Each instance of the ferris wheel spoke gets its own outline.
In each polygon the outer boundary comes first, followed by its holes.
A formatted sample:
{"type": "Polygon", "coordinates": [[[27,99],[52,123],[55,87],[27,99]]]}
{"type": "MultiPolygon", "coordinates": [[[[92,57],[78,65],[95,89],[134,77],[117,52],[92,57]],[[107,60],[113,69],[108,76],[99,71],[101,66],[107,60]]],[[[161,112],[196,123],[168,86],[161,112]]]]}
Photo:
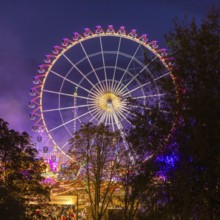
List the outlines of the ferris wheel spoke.
{"type": "Polygon", "coordinates": [[[149,107],[138,105],[130,105],[134,108],[136,108],[148,110],[152,110],[154,109],[149,107]]]}
{"type": "MultiPolygon", "coordinates": [[[[123,106],[121,110],[119,110],[119,113],[127,112],[128,114],[132,114],[131,113],[128,109],[127,106],[123,106]],[[124,112],[122,112],[122,111],[123,111],[124,112]]],[[[124,114],[125,116],[125,113],[124,114]]]]}
{"type": "Polygon", "coordinates": [[[73,94],[64,93],[50,90],[45,90],[44,88],[43,92],[54,94],[58,95],[62,95],[71,97],[75,97],[74,96],[73,94]]]}
{"type": "MultiPolygon", "coordinates": [[[[147,85],[151,83],[151,81],[149,81],[145,83],[140,86],[137,87],[130,91],[130,93],[131,93],[147,85]]],[[[153,79],[152,81],[156,81],[160,79],[169,75],[171,73],[169,72],[166,73],[158,77],[153,79]]],[[[125,95],[129,94],[127,93],[129,92],[125,93],[125,95]]]]}
{"type": "Polygon", "coordinates": [[[111,91],[111,83],[112,79],[107,81],[108,83],[108,91],[111,91]]]}
{"type": "MultiPolygon", "coordinates": [[[[155,108],[148,107],[146,106],[132,105],[131,106],[135,108],[139,108],[140,110],[140,108],[146,110],[150,110],[150,111],[154,110],[155,108]]],[[[155,109],[158,110],[157,111],[168,114],[173,114],[173,112],[161,109],[162,108],[155,109]]]]}
{"type": "Polygon", "coordinates": [[[111,123],[113,131],[115,131],[115,125],[113,115],[111,114],[110,118],[111,116],[111,123]]]}
{"type": "Polygon", "coordinates": [[[78,98],[88,100],[90,101],[93,100],[92,98],[84,96],[77,95],[77,100],[78,98]]]}
{"type": "Polygon", "coordinates": [[[124,115],[123,113],[118,111],[116,114],[119,121],[123,121],[125,116],[124,115]]]}
{"type": "Polygon", "coordinates": [[[102,113],[100,110],[99,112],[96,108],[96,113],[94,115],[89,121],[90,122],[94,120],[95,118],[99,118],[102,113]]]}
{"type": "Polygon", "coordinates": [[[111,124],[110,123],[110,113],[108,113],[107,115],[107,119],[106,122],[107,120],[107,125],[111,124]]]}
{"type": "MultiPolygon", "coordinates": [[[[136,50],[131,58],[129,63],[126,68],[126,69],[123,74],[120,80],[118,85],[121,84],[124,77],[126,75],[129,68],[137,53],[141,45],[139,44],[136,50]]],[[[117,87],[116,88],[117,90],[117,87]]]]}
{"type": "MultiPolygon", "coordinates": [[[[125,115],[122,116],[124,120],[125,120],[131,125],[132,125],[130,121],[129,121],[125,115]]],[[[126,110],[127,114],[130,114],[131,116],[131,112],[126,109],[125,112],[126,110]]],[[[119,110],[119,114],[123,114],[120,112],[119,110]]]]}
{"type": "Polygon", "coordinates": [[[145,87],[145,86],[150,84],[152,82],[148,81],[150,82],[147,82],[143,84],[142,85],[137,87],[133,89],[128,92],[127,92],[123,95],[126,95],[130,93],[130,94],[135,91],[143,87],[145,87]]]}
{"type": "Polygon", "coordinates": [[[93,108],[100,109],[94,101],[96,100],[94,100],[91,102],[88,103],[92,106],[90,107],[93,108]]]}
{"type": "Polygon", "coordinates": [[[98,125],[102,123],[104,123],[104,119],[105,119],[106,112],[101,112],[101,114],[99,114],[98,125]]]}
{"type": "Polygon", "coordinates": [[[123,86],[125,85],[120,85],[122,86],[118,86],[118,88],[114,90],[116,93],[123,97],[124,96],[124,92],[125,93],[129,90],[125,87],[123,86]]]}
{"type": "Polygon", "coordinates": [[[91,93],[90,96],[92,98],[95,100],[97,97],[98,96],[102,94],[106,91],[104,87],[102,90],[99,86],[98,84],[97,88],[98,92],[95,92],[95,96],[94,93],[91,93]]]}
{"type": "Polygon", "coordinates": [[[83,105],[78,105],[77,104],[76,109],[81,108],[89,107],[93,105],[91,104],[87,104],[83,105]]]}
{"type": "MultiPolygon", "coordinates": [[[[81,47],[86,57],[86,58],[89,63],[91,68],[92,68],[93,73],[94,73],[96,78],[100,85],[101,85],[101,83],[97,73],[96,74],[96,70],[95,70],[91,61],[85,49],[85,48],[81,42],[80,43],[81,47]]],[[[95,85],[93,84],[92,84],[93,86],[95,85]]],[[[95,86],[94,88],[96,88],[95,86]]]]}
{"type": "Polygon", "coordinates": [[[161,109],[160,109],[157,111],[168,114],[173,114],[173,112],[161,109]]]}
{"type": "Polygon", "coordinates": [[[119,119],[121,117],[123,119],[124,119],[126,114],[124,113],[129,111],[127,109],[127,108],[123,106],[120,110],[115,113],[119,115],[119,119]]]}
{"type": "Polygon", "coordinates": [[[74,82],[65,77],[60,74],[56,72],[51,69],[50,72],[59,77],[65,80],[66,81],[67,81],[76,86],[77,84],[74,82]]]}
{"type": "MultiPolygon", "coordinates": [[[[49,93],[53,94],[66,96],[74,98],[74,95],[72,94],[65,93],[49,90],[45,90],[44,88],[43,92],[49,93]]],[[[82,96],[78,96],[77,94],[77,98],[79,98],[89,100],[93,100],[93,99],[86,97],[82,96]]]]}
{"type": "Polygon", "coordinates": [[[107,111],[106,114],[104,122],[105,125],[108,125],[108,119],[109,113],[107,111]]]}
{"type": "MultiPolygon", "coordinates": [[[[124,95],[122,93],[126,91],[127,90],[127,86],[126,88],[122,83],[120,85],[118,82],[118,84],[115,82],[116,83],[112,82],[112,90],[121,95],[122,96],[124,95]]],[[[127,72],[128,75],[132,76],[132,73],[128,71],[127,72]]],[[[124,71],[126,70],[118,67],[117,68],[124,71]]]]}
{"type": "Polygon", "coordinates": [[[90,102],[90,109],[97,109],[98,110],[100,108],[97,108],[97,104],[92,102],[91,104],[90,102]]]}
{"type": "Polygon", "coordinates": [[[105,62],[103,48],[102,39],[103,38],[99,37],[101,50],[102,59],[104,72],[105,77],[106,87],[108,87],[107,82],[107,77],[105,65],[105,62]]]}
{"type": "Polygon", "coordinates": [[[91,115],[94,114],[98,115],[97,114],[99,115],[103,113],[103,111],[102,111],[96,107],[92,107],[90,111],[91,115]]]}
{"type": "MultiPolygon", "coordinates": [[[[72,111],[75,107],[74,106],[70,106],[70,107],[57,108],[53,109],[48,109],[41,111],[45,113],[46,112],[60,111],[65,110],[72,109],[72,111]]],[[[92,106],[92,104],[88,104],[84,105],[77,105],[76,109],[77,107],[77,109],[80,108],[92,106]]]]}
{"type": "Polygon", "coordinates": [[[116,69],[118,62],[119,53],[121,45],[121,39],[122,39],[120,36],[119,41],[116,55],[116,59],[114,69],[113,75],[112,79],[111,90],[113,90],[113,83],[115,79],[116,69]]]}
{"type": "Polygon", "coordinates": [[[73,106],[69,107],[61,108],[51,109],[42,110],[43,113],[49,112],[58,111],[64,110],[73,109],[73,106]]]}
{"type": "MultiPolygon", "coordinates": [[[[87,80],[93,88],[94,86],[94,85],[86,76],[72,61],[66,56],[68,55],[63,54],[63,55],[65,58],[72,66],[73,67],[81,74],[82,78],[87,80]]],[[[85,90],[85,88],[81,86],[78,84],[78,87],[84,88],[85,90]]],[[[70,80],[69,80],[69,81],[73,82],[70,80]]]]}
{"type": "Polygon", "coordinates": [[[126,92],[128,91],[127,88],[122,85],[119,85],[121,86],[117,86],[119,87],[113,91],[116,91],[116,93],[123,97],[124,97],[126,92]]]}
{"type": "MultiPolygon", "coordinates": [[[[70,159],[73,159],[68,155],[63,151],[64,146],[63,148],[62,148],[58,146],[57,146],[61,152],[61,153],[65,155],[70,159]]],[[[69,142],[66,142],[64,145],[66,146],[69,142]]]]}
{"type": "MultiPolygon", "coordinates": [[[[129,115],[135,116],[134,113],[133,114],[130,110],[129,111],[127,107],[123,108],[123,109],[126,113],[127,111],[128,116],[129,115]]],[[[132,107],[133,107],[133,106],[132,105],[132,107]]],[[[120,112],[121,112],[121,111],[120,110],[120,112]]]]}
{"type": "Polygon", "coordinates": [[[70,120],[60,125],[49,130],[47,131],[50,132],[54,131],[74,121],[81,118],[82,117],[87,115],[91,112],[87,112],[79,116],[77,116],[77,117],[70,120]]]}
{"type": "Polygon", "coordinates": [[[79,84],[76,83],[70,80],[56,72],[52,70],[50,70],[50,72],[59,77],[69,82],[75,86],[80,88],[88,92],[88,93],[91,91],[87,89],[79,84]]]}
{"type": "Polygon", "coordinates": [[[85,77],[81,70],[74,64],[66,54],[62,54],[62,55],[72,66],[72,68],[75,68],[82,76],[82,77],[87,79],[88,81],[90,83],[91,83],[90,80],[88,80],[87,77],[85,77]]]}
{"type": "Polygon", "coordinates": [[[103,122],[106,126],[107,125],[108,113],[107,111],[103,120],[103,122]]]}
{"type": "Polygon", "coordinates": [[[119,131],[122,131],[123,129],[123,127],[119,120],[117,115],[116,115],[115,111],[113,111],[113,115],[112,113],[114,120],[114,121],[119,131]]]}
{"type": "Polygon", "coordinates": [[[107,112],[106,118],[106,122],[105,122],[107,126],[109,123],[110,114],[107,112]]]}
{"type": "Polygon", "coordinates": [[[102,113],[99,109],[95,108],[90,108],[90,112],[93,116],[94,114],[96,118],[97,117],[102,113]]]}
{"type": "MultiPolygon", "coordinates": [[[[139,105],[130,105],[134,108],[135,108],[147,110],[151,111],[155,109],[156,108],[150,107],[139,105]]],[[[157,111],[160,111],[160,109],[157,109],[157,111]]]]}
{"type": "Polygon", "coordinates": [[[112,124],[112,114],[109,114],[109,127],[112,127],[112,130],[115,131],[114,124],[113,122],[112,124]]]}
{"type": "Polygon", "coordinates": [[[68,141],[60,147],[60,148],[62,151],[64,147],[65,148],[69,143],[69,141],[68,141]]]}
{"type": "Polygon", "coordinates": [[[100,90],[100,89],[97,85],[96,90],[97,91],[94,91],[88,95],[92,98],[95,99],[95,98],[103,93],[103,91],[106,91],[104,89],[100,90]]]}
{"type": "Polygon", "coordinates": [[[118,123],[116,123],[116,125],[118,128],[118,129],[120,132],[124,145],[125,149],[128,149],[128,144],[126,140],[125,135],[123,131],[123,127],[121,123],[118,121],[118,123]]]}
{"type": "Polygon", "coordinates": [[[168,95],[165,93],[161,93],[159,94],[155,94],[143,96],[140,96],[132,98],[133,99],[142,99],[154,97],[158,97],[168,95]]]}
{"type": "Polygon", "coordinates": [[[143,71],[147,69],[150,64],[151,63],[159,57],[156,56],[146,65],[132,78],[125,86],[128,87],[126,86],[130,85],[130,83],[134,81],[143,71]]]}
{"type": "Polygon", "coordinates": [[[122,110],[127,111],[128,107],[126,103],[123,103],[121,107],[121,110],[118,110],[121,111],[122,110]]]}

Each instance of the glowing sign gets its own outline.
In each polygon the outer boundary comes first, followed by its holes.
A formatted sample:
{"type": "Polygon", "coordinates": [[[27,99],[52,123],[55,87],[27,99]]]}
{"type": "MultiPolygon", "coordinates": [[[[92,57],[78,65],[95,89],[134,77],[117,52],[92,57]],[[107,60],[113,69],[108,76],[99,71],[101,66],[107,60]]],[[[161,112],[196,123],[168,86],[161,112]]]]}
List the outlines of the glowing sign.
{"type": "Polygon", "coordinates": [[[77,196],[51,196],[50,199],[51,199],[50,203],[52,204],[71,205],[75,205],[77,202],[77,196]]]}

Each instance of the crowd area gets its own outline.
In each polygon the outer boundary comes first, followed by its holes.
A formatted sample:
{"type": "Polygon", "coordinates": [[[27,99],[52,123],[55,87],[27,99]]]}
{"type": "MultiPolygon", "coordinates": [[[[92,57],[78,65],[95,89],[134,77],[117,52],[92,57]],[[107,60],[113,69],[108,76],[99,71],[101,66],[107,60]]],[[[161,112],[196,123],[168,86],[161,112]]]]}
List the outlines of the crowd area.
{"type": "Polygon", "coordinates": [[[33,210],[32,217],[33,220],[77,220],[85,220],[87,219],[86,215],[85,210],[81,210],[77,212],[77,211],[73,205],[51,205],[40,209],[42,208],[37,208],[33,210]]]}

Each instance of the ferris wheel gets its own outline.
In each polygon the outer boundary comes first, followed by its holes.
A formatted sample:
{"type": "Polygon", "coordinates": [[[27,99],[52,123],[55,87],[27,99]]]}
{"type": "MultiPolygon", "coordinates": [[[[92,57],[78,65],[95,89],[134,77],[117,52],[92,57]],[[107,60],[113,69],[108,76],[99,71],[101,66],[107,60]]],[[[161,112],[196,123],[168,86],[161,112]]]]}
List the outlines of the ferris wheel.
{"type": "Polygon", "coordinates": [[[32,109],[29,119],[34,120],[33,130],[37,132],[39,141],[44,139],[49,147],[55,147],[60,150],[63,154],[67,153],[69,146],[69,141],[73,134],[84,123],[91,122],[95,124],[103,123],[109,126],[113,131],[117,130],[121,131],[131,125],[129,119],[132,109],[137,108],[136,104],[128,104],[128,98],[135,100],[150,109],[156,109],[162,112],[164,108],[163,101],[166,96],[161,87],[159,82],[166,77],[171,79],[175,88],[175,81],[170,71],[172,66],[170,58],[168,57],[165,49],[159,49],[156,40],[149,41],[146,34],[138,36],[136,30],[126,31],[125,27],[121,26],[119,30],[115,30],[113,26],[109,25],[105,30],[100,25],[93,31],[86,27],[83,34],[77,33],[73,33],[72,38],[64,38],[60,46],[54,46],[52,53],[45,56],[44,64],[39,65],[38,73],[33,80],[34,85],[30,92],[32,98],[28,106],[32,109]]]}

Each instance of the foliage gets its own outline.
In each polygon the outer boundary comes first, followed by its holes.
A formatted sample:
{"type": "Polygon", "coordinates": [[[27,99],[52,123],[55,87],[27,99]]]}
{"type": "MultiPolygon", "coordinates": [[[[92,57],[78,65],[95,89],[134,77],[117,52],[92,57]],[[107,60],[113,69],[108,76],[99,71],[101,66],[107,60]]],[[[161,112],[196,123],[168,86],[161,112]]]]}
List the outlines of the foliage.
{"type": "Polygon", "coordinates": [[[220,122],[219,118],[220,112],[219,93],[220,95],[220,64],[219,60],[220,54],[219,46],[220,40],[220,32],[219,13],[216,9],[212,8],[205,19],[198,25],[194,20],[189,24],[185,19],[181,24],[176,20],[174,29],[167,36],[167,40],[175,60],[175,65],[172,71],[172,75],[176,83],[176,91],[172,89],[171,81],[161,81],[161,87],[170,94],[164,106],[168,105],[167,111],[160,113],[155,109],[148,111],[142,106],[133,115],[133,120],[131,124],[135,126],[129,131],[127,140],[137,161],[133,161],[136,172],[130,172],[129,166],[124,180],[125,198],[127,201],[127,211],[131,217],[132,205],[139,203],[141,208],[145,213],[138,218],[143,219],[218,219],[220,215],[220,168],[220,140],[219,136],[220,130],[220,122]],[[175,118],[179,119],[176,127],[167,139],[167,135],[175,118]],[[175,114],[162,114],[166,112],[172,112],[172,108],[175,114]],[[170,158],[172,157],[168,163],[163,161],[170,158]]]}
{"type": "Polygon", "coordinates": [[[121,182],[122,187],[123,191],[123,197],[121,198],[122,206],[121,205],[123,218],[125,220],[130,220],[137,219],[139,215],[141,215],[143,211],[145,214],[150,211],[151,207],[152,201],[149,200],[153,198],[156,184],[156,173],[157,169],[155,161],[152,158],[144,162],[142,161],[138,161],[133,157],[128,154],[127,157],[127,161],[125,161],[125,172],[122,173],[121,182]]]}
{"type": "Polygon", "coordinates": [[[8,124],[2,119],[0,119],[0,209],[1,217],[4,217],[6,219],[28,219],[30,204],[34,200],[36,203],[46,201],[49,196],[49,190],[41,185],[43,178],[41,174],[45,168],[41,160],[36,158],[37,152],[30,142],[30,139],[27,133],[20,133],[15,131],[8,128],[8,124]]]}
{"type": "Polygon", "coordinates": [[[219,136],[220,130],[220,104],[219,100],[220,88],[220,61],[219,63],[220,53],[219,47],[220,39],[220,15],[218,10],[213,7],[209,12],[206,18],[199,25],[193,20],[190,24],[185,20],[181,23],[176,20],[174,28],[166,37],[171,50],[175,59],[175,66],[173,73],[177,79],[182,92],[179,95],[180,101],[176,107],[181,118],[180,125],[176,133],[174,141],[178,143],[178,155],[179,159],[175,169],[168,174],[169,181],[167,185],[166,195],[168,200],[166,211],[169,216],[174,216],[179,219],[219,219],[220,213],[220,152],[220,140],[219,136]]]}
{"type": "Polygon", "coordinates": [[[81,163],[82,167],[81,172],[84,172],[82,176],[83,180],[84,187],[86,188],[86,192],[88,196],[93,219],[98,220],[102,219],[104,216],[110,203],[112,202],[112,197],[114,192],[117,187],[117,181],[119,174],[119,169],[121,161],[121,136],[119,132],[110,131],[108,127],[103,124],[97,125],[93,125],[91,122],[86,124],[82,125],[80,129],[76,132],[71,140],[71,145],[69,153],[72,157],[81,163]]]}
{"type": "Polygon", "coordinates": [[[121,183],[124,194],[122,200],[123,217],[127,220],[140,219],[151,216],[153,212],[160,210],[160,206],[157,202],[162,203],[163,197],[160,197],[162,184],[164,180],[161,171],[160,163],[157,158],[165,151],[167,142],[169,139],[168,135],[169,135],[173,127],[174,119],[174,115],[172,114],[154,109],[149,110],[148,106],[141,106],[133,112],[130,120],[133,126],[127,131],[126,139],[128,144],[127,149],[127,153],[125,153],[123,158],[125,170],[122,174],[121,179],[121,183]]]}

